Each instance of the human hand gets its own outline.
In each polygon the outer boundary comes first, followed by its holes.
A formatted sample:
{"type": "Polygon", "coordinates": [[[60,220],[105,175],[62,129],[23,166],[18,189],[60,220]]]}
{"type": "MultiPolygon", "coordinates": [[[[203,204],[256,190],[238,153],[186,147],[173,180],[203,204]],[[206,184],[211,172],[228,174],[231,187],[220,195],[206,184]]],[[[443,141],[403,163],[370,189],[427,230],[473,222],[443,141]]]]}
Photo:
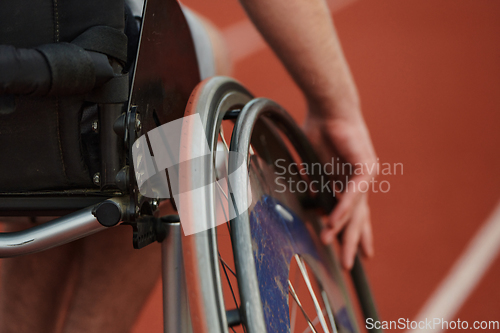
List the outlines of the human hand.
{"type": "Polygon", "coordinates": [[[362,252],[366,257],[372,257],[374,253],[372,231],[368,201],[368,194],[363,183],[360,188],[360,182],[370,182],[375,172],[376,155],[366,126],[360,111],[350,113],[351,116],[344,118],[333,118],[325,115],[327,113],[309,112],[304,125],[304,130],[323,162],[330,162],[333,157],[336,162],[351,164],[356,173],[340,175],[334,174],[334,179],[343,189],[342,193],[336,193],[339,200],[337,206],[329,216],[327,226],[322,232],[321,237],[322,241],[327,244],[333,242],[335,236],[341,233],[342,248],[341,261],[344,268],[351,270],[359,244],[361,246],[362,252]]]}

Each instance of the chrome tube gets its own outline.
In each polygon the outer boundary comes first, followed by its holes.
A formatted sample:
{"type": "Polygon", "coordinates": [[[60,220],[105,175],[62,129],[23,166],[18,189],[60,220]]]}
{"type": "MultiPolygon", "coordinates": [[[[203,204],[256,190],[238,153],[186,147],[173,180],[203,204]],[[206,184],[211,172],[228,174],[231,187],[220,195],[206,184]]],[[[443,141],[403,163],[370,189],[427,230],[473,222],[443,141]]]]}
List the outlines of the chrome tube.
{"type": "Polygon", "coordinates": [[[162,272],[164,331],[166,333],[176,332],[181,333],[191,333],[192,330],[186,291],[186,286],[181,243],[181,226],[179,222],[174,223],[165,223],[167,236],[162,243],[162,272]]]}
{"type": "MultiPolygon", "coordinates": [[[[99,223],[91,211],[98,205],[95,205],[50,221],[25,230],[16,232],[0,233],[0,258],[13,257],[43,251],[90,235],[107,228],[99,223]]],[[[119,206],[122,212],[124,208],[120,201],[111,199],[119,206]]]]}

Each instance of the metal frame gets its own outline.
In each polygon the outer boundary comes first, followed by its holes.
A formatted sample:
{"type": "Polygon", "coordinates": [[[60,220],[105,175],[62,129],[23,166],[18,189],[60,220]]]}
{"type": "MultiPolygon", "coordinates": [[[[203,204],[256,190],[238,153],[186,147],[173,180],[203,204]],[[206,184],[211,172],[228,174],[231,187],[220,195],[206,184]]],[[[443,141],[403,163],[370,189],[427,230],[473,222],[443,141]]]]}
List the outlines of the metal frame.
{"type": "Polygon", "coordinates": [[[100,193],[94,196],[92,191],[89,195],[82,195],[82,193],[75,193],[61,192],[59,196],[53,193],[41,194],[42,193],[26,194],[0,195],[0,216],[59,216],[71,213],[92,206],[96,205],[112,196],[100,193]]]}
{"type": "Polygon", "coordinates": [[[122,220],[127,208],[127,203],[122,197],[117,198],[109,199],[97,204],[67,215],[22,231],[6,233],[0,233],[0,258],[4,258],[18,256],[43,251],[90,235],[107,228],[107,227],[98,221],[98,208],[109,204],[116,209],[119,214],[118,223],[122,220]]]}
{"type": "Polygon", "coordinates": [[[161,246],[162,256],[162,276],[164,332],[192,333],[191,319],[189,313],[189,305],[187,299],[185,275],[181,239],[181,226],[179,221],[172,223],[163,223],[166,230],[166,237],[163,241],[161,246]]]}

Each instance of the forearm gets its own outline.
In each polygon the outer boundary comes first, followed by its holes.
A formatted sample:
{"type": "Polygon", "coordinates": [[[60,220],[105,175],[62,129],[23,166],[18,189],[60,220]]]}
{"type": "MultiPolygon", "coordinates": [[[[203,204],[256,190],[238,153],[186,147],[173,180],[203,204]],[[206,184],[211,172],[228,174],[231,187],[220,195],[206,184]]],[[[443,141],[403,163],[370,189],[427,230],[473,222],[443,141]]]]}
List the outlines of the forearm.
{"type": "Polygon", "coordinates": [[[278,56],[303,92],[311,105],[311,112],[318,112],[329,118],[349,118],[360,115],[358,94],[351,74],[341,48],[327,5],[324,0],[240,0],[252,20],[278,56]]]}

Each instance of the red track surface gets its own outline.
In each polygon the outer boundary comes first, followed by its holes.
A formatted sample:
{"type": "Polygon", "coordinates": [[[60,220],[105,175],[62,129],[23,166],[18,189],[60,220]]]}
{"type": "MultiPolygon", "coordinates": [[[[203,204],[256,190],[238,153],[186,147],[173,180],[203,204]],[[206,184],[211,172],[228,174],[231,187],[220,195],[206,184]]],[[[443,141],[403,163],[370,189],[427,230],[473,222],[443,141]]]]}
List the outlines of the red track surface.
{"type": "MultiPolygon", "coordinates": [[[[371,194],[371,203],[376,245],[376,258],[366,264],[382,318],[386,320],[396,320],[401,317],[413,319],[459,257],[471,238],[493,210],[500,198],[500,37],[500,1],[490,0],[358,0],[335,14],[334,19],[361,95],[365,116],[381,163],[404,163],[404,174],[380,177],[390,182],[391,188],[388,194],[371,194]]],[[[266,49],[236,63],[233,75],[256,95],[273,98],[287,108],[299,122],[304,118],[305,103],[297,88],[270,50],[266,49]]],[[[500,259],[497,259],[455,317],[463,320],[500,320],[500,259]]],[[[185,4],[212,20],[221,30],[245,18],[236,0],[185,0],[185,4]]],[[[162,332],[160,284],[134,327],[134,332],[162,332]]]]}

